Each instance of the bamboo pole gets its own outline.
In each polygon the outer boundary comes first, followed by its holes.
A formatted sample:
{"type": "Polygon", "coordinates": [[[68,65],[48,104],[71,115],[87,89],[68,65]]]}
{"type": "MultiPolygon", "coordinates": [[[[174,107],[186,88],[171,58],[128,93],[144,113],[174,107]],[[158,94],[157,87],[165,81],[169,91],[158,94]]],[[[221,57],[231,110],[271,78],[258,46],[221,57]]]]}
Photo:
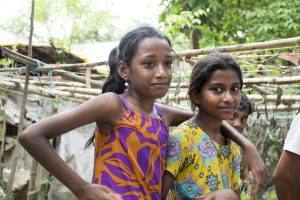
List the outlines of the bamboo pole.
{"type": "MultiPolygon", "coordinates": [[[[77,75],[71,72],[66,71],[62,70],[54,70],[53,73],[53,75],[58,75],[63,76],[66,80],[70,80],[82,83],[86,83],[86,79],[84,77],[80,76],[77,75]]],[[[100,81],[90,80],[90,83],[92,87],[101,88],[102,88],[103,84],[104,84],[103,81],[100,81]]]]}
{"type": "MultiPolygon", "coordinates": [[[[57,70],[61,69],[68,70],[75,69],[88,68],[93,68],[96,66],[107,65],[107,61],[100,61],[98,62],[88,63],[84,63],[66,64],[51,64],[41,63],[46,66],[39,67],[37,65],[35,69],[37,71],[42,71],[57,70]]],[[[10,58],[15,60],[15,59],[19,57],[16,57],[13,55],[18,55],[19,53],[12,51],[8,48],[2,47],[6,49],[4,51],[4,55],[5,55],[10,58]]],[[[0,69],[0,72],[18,72],[19,70],[19,68],[2,68],[4,69],[0,69]]],[[[18,62],[20,62],[22,63],[29,60],[29,59],[23,59],[18,62]]],[[[24,55],[20,54],[21,55],[23,56],[24,55]]]]}
{"type": "MultiPolygon", "coordinates": [[[[280,53],[276,54],[261,54],[255,55],[257,54],[241,55],[235,55],[234,58],[238,60],[247,59],[265,58],[270,58],[284,56],[289,55],[296,56],[300,55],[300,53],[280,53]]],[[[189,59],[193,61],[193,63],[197,62],[197,60],[198,60],[206,56],[207,55],[199,55],[195,57],[192,57],[189,59]]]]}
{"type": "Polygon", "coordinates": [[[292,76],[288,77],[274,77],[256,78],[245,78],[243,81],[245,85],[256,84],[264,84],[262,83],[269,84],[276,84],[280,85],[281,84],[285,84],[300,83],[300,76],[292,76]]]}
{"type": "MultiPolygon", "coordinates": [[[[92,95],[81,94],[69,92],[65,91],[61,91],[53,89],[48,89],[41,87],[30,85],[29,84],[28,91],[30,93],[32,93],[47,97],[54,98],[76,98],[80,99],[87,100],[95,96],[92,95]]],[[[24,90],[25,86],[24,84],[20,83],[14,83],[0,80],[0,84],[2,88],[18,90],[24,90]]]]}
{"type": "Polygon", "coordinates": [[[298,48],[300,48],[300,46],[296,45],[291,45],[293,46],[286,46],[271,48],[258,49],[245,51],[239,52],[240,51],[234,52],[233,52],[234,54],[243,55],[241,54],[251,53],[262,52],[262,51],[266,52],[267,51],[282,50],[287,49],[291,49],[292,51],[298,48]]]}
{"type": "Polygon", "coordinates": [[[256,101],[262,101],[264,100],[268,102],[276,102],[278,100],[283,103],[291,103],[300,102],[300,95],[282,95],[279,100],[277,96],[278,95],[266,95],[265,97],[260,95],[255,95],[251,94],[250,96],[250,94],[246,96],[251,100],[256,101]]]}
{"type": "MultiPolygon", "coordinates": [[[[54,84],[56,86],[62,86],[77,87],[84,88],[85,86],[85,84],[76,82],[64,81],[50,81],[44,80],[32,79],[34,80],[29,80],[29,83],[33,85],[51,86],[49,85],[54,84]]],[[[16,78],[6,77],[0,76],[0,80],[6,81],[9,82],[25,83],[24,79],[16,78]]]]}
{"type": "Polygon", "coordinates": [[[54,89],[62,91],[66,91],[74,93],[78,93],[92,95],[99,95],[101,94],[101,90],[100,89],[86,88],[73,87],[69,87],[59,86],[54,89]]]}
{"type": "Polygon", "coordinates": [[[6,133],[6,116],[5,112],[6,114],[7,100],[7,93],[5,90],[5,98],[4,102],[5,104],[3,110],[4,114],[3,119],[2,136],[1,140],[2,142],[0,152],[0,180],[3,180],[2,175],[3,177],[3,170],[2,170],[4,165],[3,160],[4,162],[3,158],[4,152],[5,141],[6,133]]]}
{"type": "MultiPolygon", "coordinates": [[[[257,101],[263,101],[263,100],[267,102],[276,102],[277,100],[277,95],[268,95],[264,96],[260,95],[252,95],[250,94],[246,96],[250,99],[248,100],[257,101]]],[[[282,95],[280,98],[280,102],[283,103],[291,103],[300,102],[300,95],[282,95]]],[[[188,100],[188,98],[187,93],[180,93],[177,95],[169,94],[162,99],[164,99],[168,98],[169,101],[177,100],[182,101],[188,100]]]]}
{"type": "Polygon", "coordinates": [[[261,111],[265,112],[263,111],[285,111],[296,110],[300,110],[300,106],[299,104],[296,104],[292,105],[277,105],[279,106],[273,105],[262,106],[264,105],[256,106],[254,106],[254,111],[258,112],[258,111],[262,112],[261,111]]]}
{"type": "MultiPolygon", "coordinates": [[[[13,153],[11,170],[10,177],[9,181],[7,185],[7,194],[5,198],[7,200],[11,199],[11,195],[16,169],[18,164],[18,160],[20,156],[22,150],[19,143],[17,142],[13,153]]],[[[31,66],[30,64],[26,69],[26,75],[22,101],[20,112],[20,116],[18,130],[17,136],[21,135],[20,134],[23,130],[24,126],[24,122],[26,107],[28,91],[29,77],[29,66],[31,66]]],[[[32,4],[30,29],[29,44],[28,53],[28,57],[32,57],[32,41],[33,29],[34,9],[35,2],[36,1],[32,0],[32,4]]]]}
{"type": "Polygon", "coordinates": [[[262,94],[268,95],[272,95],[272,93],[262,88],[255,84],[251,85],[250,86],[250,87],[262,94]]]}
{"type": "Polygon", "coordinates": [[[245,51],[259,49],[264,49],[277,47],[290,46],[295,45],[295,46],[300,44],[300,36],[298,37],[284,39],[262,42],[250,43],[246,44],[242,44],[227,46],[223,46],[212,48],[207,48],[191,50],[187,50],[178,52],[176,54],[177,57],[191,57],[203,54],[206,54],[212,51],[227,52],[245,51]]]}
{"type": "MultiPolygon", "coordinates": [[[[32,59],[28,57],[18,53],[10,50],[4,47],[1,47],[2,52],[4,55],[13,59],[24,64],[26,64],[33,67],[34,69],[35,70],[40,71],[44,71],[48,72],[50,70],[46,68],[47,64],[35,59],[32,59]],[[44,67],[40,67],[41,64],[44,67]]],[[[64,77],[65,79],[79,82],[84,83],[86,82],[86,79],[83,77],[76,75],[75,73],[69,72],[62,70],[54,70],[52,71],[54,75],[59,75],[64,77]]],[[[104,82],[92,80],[90,82],[92,87],[102,87],[103,83],[104,82]]]]}
{"type": "MultiPolygon", "coordinates": [[[[96,95],[94,96],[101,94],[101,89],[87,88],[86,89],[84,84],[75,83],[71,82],[61,82],[57,84],[57,82],[55,82],[55,90],[63,91],[67,91],[73,93],[78,93],[90,95],[96,95]],[[57,86],[58,85],[60,86],[57,86]]],[[[24,83],[24,81],[19,79],[15,79],[7,78],[0,77],[0,81],[2,81],[3,85],[6,86],[12,87],[12,84],[8,84],[10,83],[14,83],[18,85],[20,83],[24,83]]],[[[32,82],[31,80],[30,85],[30,89],[31,87],[31,86],[48,85],[50,85],[50,82],[43,83],[37,82],[32,82]]]]}
{"type": "MultiPolygon", "coordinates": [[[[276,85],[287,84],[300,83],[300,76],[292,76],[288,77],[272,77],[254,78],[244,78],[243,81],[244,85],[260,84],[278,84],[276,85]]],[[[186,83],[180,83],[180,88],[188,88],[188,86],[189,84],[185,82],[186,83]]],[[[177,87],[177,83],[171,83],[171,88],[175,88],[177,87]]]]}

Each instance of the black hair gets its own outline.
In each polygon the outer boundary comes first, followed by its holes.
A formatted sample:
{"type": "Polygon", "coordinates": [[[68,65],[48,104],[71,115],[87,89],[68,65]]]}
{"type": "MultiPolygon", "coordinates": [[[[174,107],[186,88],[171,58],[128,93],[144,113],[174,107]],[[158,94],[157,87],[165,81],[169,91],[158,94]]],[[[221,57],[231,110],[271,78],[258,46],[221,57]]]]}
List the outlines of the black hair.
{"type": "Polygon", "coordinates": [[[108,58],[108,63],[110,70],[109,75],[106,80],[102,88],[102,93],[111,92],[113,91],[114,92],[118,94],[120,94],[124,92],[123,87],[120,87],[125,84],[125,80],[119,76],[117,71],[118,57],[117,59],[118,53],[118,45],[111,50],[111,51],[108,58]]]}
{"type": "Polygon", "coordinates": [[[171,48],[171,43],[169,39],[155,28],[150,26],[144,26],[133,29],[122,37],[118,47],[115,47],[110,53],[109,57],[109,61],[110,73],[106,81],[103,86],[102,93],[109,92],[114,92],[118,94],[122,94],[125,90],[125,80],[118,74],[117,70],[117,66],[120,61],[124,63],[126,67],[130,68],[132,59],[135,55],[138,49],[140,42],[147,38],[157,38],[161,39],[166,40],[171,48]]]}
{"type": "MultiPolygon", "coordinates": [[[[102,88],[102,93],[113,92],[119,94],[124,93],[125,89],[125,80],[118,74],[117,67],[119,62],[122,61],[125,65],[125,66],[130,68],[132,59],[135,55],[138,49],[138,45],[139,45],[141,41],[147,38],[157,38],[162,39],[167,41],[169,45],[171,51],[171,43],[169,39],[155,28],[150,26],[143,26],[132,30],[123,36],[118,46],[114,47],[109,54],[108,63],[110,70],[109,75],[104,84],[102,88]]],[[[84,147],[87,148],[93,143],[95,136],[96,130],[90,139],[89,138],[84,147]]]]}
{"type": "Polygon", "coordinates": [[[217,70],[231,69],[235,71],[238,75],[240,82],[240,88],[242,88],[243,84],[242,72],[239,66],[235,60],[231,55],[223,53],[217,52],[212,52],[206,56],[205,57],[200,59],[194,66],[191,74],[189,87],[188,92],[192,105],[192,109],[193,108],[197,107],[197,104],[192,100],[195,99],[191,96],[196,92],[197,93],[201,91],[202,87],[209,79],[213,73],[217,70]]]}
{"type": "Polygon", "coordinates": [[[241,100],[239,105],[238,110],[242,111],[246,111],[248,114],[249,115],[253,112],[252,105],[249,99],[246,94],[242,93],[241,96],[241,100]]]}

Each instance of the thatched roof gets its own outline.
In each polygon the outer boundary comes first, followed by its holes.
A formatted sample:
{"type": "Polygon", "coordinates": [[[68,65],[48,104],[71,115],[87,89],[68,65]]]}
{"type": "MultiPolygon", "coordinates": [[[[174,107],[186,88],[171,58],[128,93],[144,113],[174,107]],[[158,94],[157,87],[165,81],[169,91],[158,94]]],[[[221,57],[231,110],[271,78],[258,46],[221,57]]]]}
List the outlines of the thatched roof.
{"type": "MultiPolygon", "coordinates": [[[[32,57],[33,59],[37,59],[45,63],[51,64],[62,63],[66,63],[70,64],[77,63],[82,63],[86,62],[86,59],[76,54],[71,52],[67,52],[67,51],[59,47],[53,45],[36,43],[32,45],[32,57]]],[[[15,43],[11,44],[0,44],[0,46],[6,47],[10,49],[14,50],[19,53],[24,55],[28,55],[28,43],[15,43]]],[[[0,54],[0,59],[3,58],[0,54]]]]}

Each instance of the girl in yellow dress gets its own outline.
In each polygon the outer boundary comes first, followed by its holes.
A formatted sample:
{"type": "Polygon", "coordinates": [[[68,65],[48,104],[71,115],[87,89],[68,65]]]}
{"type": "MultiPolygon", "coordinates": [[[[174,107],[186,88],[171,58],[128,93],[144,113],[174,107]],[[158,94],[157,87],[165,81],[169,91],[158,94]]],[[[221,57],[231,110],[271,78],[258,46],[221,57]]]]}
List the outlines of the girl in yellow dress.
{"type": "Polygon", "coordinates": [[[188,94],[191,102],[194,107],[198,109],[198,114],[189,120],[184,122],[172,131],[169,138],[167,146],[167,166],[163,178],[163,182],[162,197],[165,198],[171,187],[169,198],[174,199],[193,199],[197,198],[202,199],[207,196],[211,196],[214,199],[238,199],[241,185],[240,174],[240,165],[241,155],[237,144],[222,135],[220,128],[223,120],[231,119],[238,106],[241,98],[241,90],[243,82],[240,67],[230,55],[219,53],[212,53],[197,62],[194,67],[191,76],[188,94]]]}

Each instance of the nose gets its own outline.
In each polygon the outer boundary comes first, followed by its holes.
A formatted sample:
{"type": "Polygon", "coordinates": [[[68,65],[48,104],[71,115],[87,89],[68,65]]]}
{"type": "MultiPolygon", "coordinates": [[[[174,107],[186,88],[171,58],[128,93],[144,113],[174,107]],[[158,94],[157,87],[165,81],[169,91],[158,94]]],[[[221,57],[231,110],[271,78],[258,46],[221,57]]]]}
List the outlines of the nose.
{"type": "Polygon", "coordinates": [[[165,69],[163,65],[164,64],[158,64],[158,66],[156,72],[156,76],[162,78],[166,78],[167,76],[166,70],[165,69]]]}
{"type": "Polygon", "coordinates": [[[232,125],[237,128],[241,127],[241,124],[239,119],[238,118],[234,118],[232,121],[232,125]]]}
{"type": "Polygon", "coordinates": [[[226,91],[223,96],[223,100],[224,102],[233,103],[234,102],[234,98],[233,94],[229,91],[226,91]]]}

